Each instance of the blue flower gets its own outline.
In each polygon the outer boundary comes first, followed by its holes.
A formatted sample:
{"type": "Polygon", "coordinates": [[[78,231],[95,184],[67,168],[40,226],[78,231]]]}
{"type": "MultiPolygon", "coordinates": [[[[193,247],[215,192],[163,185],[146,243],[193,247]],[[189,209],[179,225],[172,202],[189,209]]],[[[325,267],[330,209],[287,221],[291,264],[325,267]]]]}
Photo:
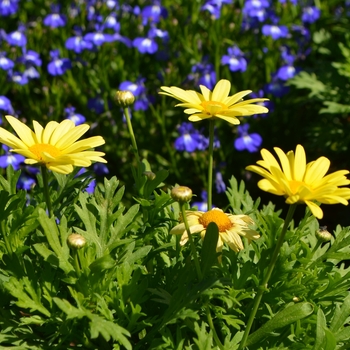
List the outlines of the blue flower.
{"type": "Polygon", "coordinates": [[[46,16],[43,21],[44,25],[52,27],[52,28],[63,27],[66,25],[67,21],[67,20],[66,16],[59,13],[60,9],[60,6],[58,5],[53,5],[52,4],[51,9],[53,13],[46,16]]]}
{"type": "Polygon", "coordinates": [[[148,21],[152,23],[156,23],[160,22],[161,18],[167,18],[168,14],[168,13],[166,8],[161,6],[159,1],[154,1],[154,5],[147,6],[141,11],[141,15],[143,19],[143,25],[146,25],[148,21]]]}
{"type": "Polygon", "coordinates": [[[26,85],[28,82],[29,81],[27,75],[21,72],[9,70],[8,73],[8,79],[11,81],[20,85],[26,85]]]}
{"type": "Polygon", "coordinates": [[[271,94],[276,97],[281,97],[288,93],[289,91],[289,87],[285,85],[284,81],[280,80],[275,74],[272,79],[269,83],[265,85],[265,88],[264,88],[266,92],[271,94]]]}
{"type": "Polygon", "coordinates": [[[213,90],[214,87],[216,83],[216,73],[213,64],[209,63],[207,63],[207,58],[204,58],[202,63],[198,63],[193,65],[191,70],[192,74],[188,75],[187,79],[192,82],[193,85],[203,85],[207,87],[208,89],[213,90]]]}
{"type": "MultiPolygon", "coordinates": [[[[201,197],[202,201],[197,201],[192,203],[191,205],[192,209],[193,207],[197,207],[198,211],[201,211],[206,212],[208,210],[207,201],[207,191],[203,190],[201,193],[201,197]]],[[[214,205],[213,206],[214,208],[214,205]]]]}
{"type": "Polygon", "coordinates": [[[200,142],[202,142],[201,137],[201,136],[198,131],[194,127],[192,123],[187,122],[183,122],[178,128],[180,135],[175,141],[174,144],[175,149],[179,151],[186,151],[191,153],[198,149],[200,142]]]}
{"type": "Polygon", "coordinates": [[[234,47],[230,47],[227,49],[228,55],[223,55],[221,59],[221,63],[224,65],[229,65],[229,69],[234,72],[237,71],[245,72],[247,68],[247,62],[242,51],[236,46],[232,46],[234,47]]]}
{"type": "Polygon", "coordinates": [[[79,54],[84,50],[91,50],[93,47],[93,43],[84,39],[82,33],[82,29],[79,27],[75,27],[74,30],[75,36],[73,36],[67,39],[65,43],[65,47],[69,50],[73,50],[75,53],[79,54]]]}
{"type": "Polygon", "coordinates": [[[303,23],[309,23],[309,24],[313,23],[317,20],[319,19],[321,12],[319,8],[313,6],[309,6],[304,8],[303,9],[302,17],[301,18],[303,23]]]}
{"type": "Polygon", "coordinates": [[[267,15],[267,10],[270,6],[269,1],[267,0],[248,0],[244,2],[243,11],[242,9],[243,14],[251,18],[256,19],[260,22],[262,22],[266,20],[268,13],[267,15]]]}
{"type": "Polygon", "coordinates": [[[112,42],[115,40],[112,34],[109,34],[103,33],[103,27],[102,27],[97,24],[95,26],[96,30],[97,31],[92,33],[88,33],[84,36],[84,40],[92,42],[94,45],[99,46],[107,42],[112,42]]]}
{"type": "Polygon", "coordinates": [[[16,13],[18,9],[18,4],[19,0],[0,0],[0,15],[3,16],[9,16],[16,13]]]}
{"type": "Polygon", "coordinates": [[[260,135],[256,133],[248,134],[248,129],[250,128],[249,124],[246,124],[242,125],[238,125],[237,129],[239,136],[234,142],[234,147],[239,151],[247,150],[252,153],[258,151],[262,143],[262,139],[260,135]]]}
{"type": "Polygon", "coordinates": [[[40,54],[32,50],[29,50],[23,49],[23,55],[21,59],[22,62],[26,64],[30,64],[29,63],[36,66],[40,66],[42,65],[42,61],[40,58],[40,54]]]}
{"type": "Polygon", "coordinates": [[[96,175],[100,176],[104,176],[108,174],[109,174],[109,170],[106,164],[98,162],[93,165],[93,169],[96,175]]]}
{"type": "Polygon", "coordinates": [[[61,75],[62,75],[69,69],[71,69],[71,61],[67,58],[59,58],[59,50],[54,50],[50,51],[50,54],[52,61],[48,64],[47,69],[50,75],[56,76],[61,75]]]}
{"type": "Polygon", "coordinates": [[[21,163],[23,163],[25,159],[25,157],[21,155],[13,153],[10,152],[8,147],[6,145],[2,145],[2,148],[5,150],[6,154],[0,156],[0,167],[3,168],[7,168],[11,164],[14,170],[18,170],[20,167],[21,163]]]}
{"type": "Polygon", "coordinates": [[[228,55],[223,55],[221,59],[221,64],[225,64],[228,65],[231,72],[238,72],[236,71],[245,72],[247,69],[247,62],[242,51],[236,46],[232,46],[227,49],[227,51],[228,55]]]}
{"type": "Polygon", "coordinates": [[[133,46],[138,49],[139,52],[143,54],[147,53],[152,54],[154,54],[158,49],[158,45],[154,39],[153,38],[143,37],[138,37],[133,40],[133,46]]]}
{"type": "Polygon", "coordinates": [[[263,35],[267,36],[271,36],[274,40],[276,40],[280,38],[286,38],[288,35],[288,29],[286,26],[282,25],[271,25],[265,24],[267,25],[263,25],[262,30],[263,35]]]}
{"type": "Polygon", "coordinates": [[[216,19],[220,18],[220,14],[221,10],[223,4],[231,4],[232,2],[232,0],[208,0],[201,8],[201,10],[206,10],[210,12],[214,17],[216,19]]]}
{"type": "Polygon", "coordinates": [[[14,66],[14,62],[6,57],[6,52],[2,51],[0,51],[0,68],[7,71],[8,70],[12,69],[14,66]]]}
{"type": "Polygon", "coordinates": [[[221,172],[217,171],[215,177],[215,182],[217,193],[222,193],[226,191],[226,185],[223,180],[221,172]]]}
{"type": "Polygon", "coordinates": [[[146,89],[144,85],[145,78],[139,78],[135,83],[130,81],[126,81],[122,82],[119,86],[119,90],[123,91],[126,90],[132,92],[135,97],[137,97],[144,93],[146,89]]]}
{"type": "Polygon", "coordinates": [[[9,44],[14,46],[18,46],[21,47],[26,46],[27,42],[26,36],[24,35],[25,27],[22,25],[20,25],[18,29],[16,31],[12,32],[6,36],[6,39],[9,44]]]}
{"type": "Polygon", "coordinates": [[[86,118],[82,115],[78,113],[75,113],[75,107],[67,107],[66,109],[65,107],[66,118],[74,122],[76,126],[77,126],[84,123],[86,120],[86,118]]]}
{"type": "Polygon", "coordinates": [[[18,189],[22,189],[27,191],[32,189],[35,185],[36,183],[35,179],[31,178],[31,177],[23,173],[21,173],[17,183],[17,187],[18,189]]]}
{"type": "Polygon", "coordinates": [[[89,99],[87,104],[88,108],[98,114],[100,114],[104,112],[105,108],[104,104],[104,100],[100,97],[99,96],[94,98],[89,99]]]}
{"type": "Polygon", "coordinates": [[[5,96],[0,96],[0,111],[3,111],[9,114],[14,114],[14,111],[10,100],[5,96]]]}

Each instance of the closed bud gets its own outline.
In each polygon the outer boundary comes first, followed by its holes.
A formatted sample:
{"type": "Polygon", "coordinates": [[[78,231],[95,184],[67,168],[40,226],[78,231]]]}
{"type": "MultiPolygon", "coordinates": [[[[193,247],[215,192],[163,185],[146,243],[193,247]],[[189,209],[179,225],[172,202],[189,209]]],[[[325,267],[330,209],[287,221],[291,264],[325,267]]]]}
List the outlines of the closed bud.
{"type": "Polygon", "coordinates": [[[134,103],[135,99],[135,98],[132,92],[130,91],[124,90],[126,91],[117,91],[115,96],[115,100],[118,105],[124,108],[127,107],[131,106],[134,103]]]}
{"type": "Polygon", "coordinates": [[[68,245],[72,248],[76,249],[80,249],[85,246],[86,242],[86,240],[82,235],[78,234],[72,234],[68,236],[67,241],[68,245]]]}
{"type": "Polygon", "coordinates": [[[317,237],[319,241],[324,242],[329,242],[331,240],[332,236],[332,234],[328,232],[327,227],[328,226],[320,226],[319,230],[317,231],[316,232],[316,237],[317,237]]]}
{"type": "Polygon", "coordinates": [[[179,186],[174,188],[173,188],[171,192],[171,197],[176,201],[180,203],[183,203],[188,202],[191,200],[192,196],[192,191],[189,187],[183,186],[179,186]]]}
{"type": "Polygon", "coordinates": [[[148,178],[147,179],[151,181],[155,179],[156,178],[156,174],[151,171],[144,171],[143,174],[144,175],[148,178]]]}

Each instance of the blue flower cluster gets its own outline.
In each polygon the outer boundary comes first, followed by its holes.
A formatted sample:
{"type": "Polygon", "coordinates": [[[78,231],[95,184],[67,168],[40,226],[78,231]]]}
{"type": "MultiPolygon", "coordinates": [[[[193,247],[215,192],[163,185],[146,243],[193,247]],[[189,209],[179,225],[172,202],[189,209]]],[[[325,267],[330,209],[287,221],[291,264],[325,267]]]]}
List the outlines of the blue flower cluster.
{"type": "MultiPolygon", "coordinates": [[[[299,72],[301,62],[310,54],[311,28],[321,17],[321,11],[313,2],[298,0],[249,0],[241,2],[232,0],[207,0],[201,4],[196,2],[181,23],[185,28],[179,26],[176,10],[181,16],[183,10],[176,2],[170,6],[163,6],[160,0],[139,1],[97,0],[45,3],[40,11],[33,10],[36,5],[32,1],[0,0],[0,81],[9,83],[0,93],[0,125],[4,114],[21,115],[20,106],[13,104],[17,91],[28,91],[41,97],[51,95],[56,97],[62,115],[78,125],[85,122],[91,122],[98,126],[101,115],[113,124],[108,97],[105,91],[116,89],[132,91],[136,98],[132,110],[152,114],[155,103],[155,88],[161,84],[171,83],[169,76],[181,75],[183,86],[193,88],[201,84],[212,90],[219,77],[230,77],[235,90],[235,80],[241,89],[250,88],[250,84],[241,80],[249,71],[260,71],[264,69],[265,59],[273,57],[274,62],[266,70],[266,78],[251,96],[280,98],[289,92],[286,82],[299,72]],[[193,42],[174,42],[174,35],[195,22],[198,31],[209,25],[202,34],[193,33],[193,42]],[[77,97],[62,96],[67,85],[79,95],[81,91],[86,94],[78,101],[77,97]],[[104,76],[99,77],[103,84],[91,84],[94,75],[103,70],[105,64],[104,76]],[[223,27],[236,34],[221,38],[220,34],[223,27]],[[178,56],[188,65],[181,70],[176,66],[178,56]],[[205,46],[215,41],[219,42],[215,50],[205,46]],[[122,55],[126,51],[132,59],[126,63],[122,55]],[[127,63],[136,69],[131,73],[124,67],[127,63]],[[104,49],[111,57],[101,59],[104,49]],[[28,8],[38,14],[36,18],[29,14],[28,8]],[[77,72],[84,81],[75,81],[77,72]],[[240,40],[248,36],[251,40],[240,40]],[[34,35],[37,30],[41,36],[34,35]],[[156,61],[158,67],[153,70],[156,61]],[[42,80],[50,83],[41,84],[42,80]]],[[[176,150],[188,152],[205,151],[208,146],[207,137],[190,123],[180,123],[176,119],[174,125],[178,124],[173,145],[176,150]]],[[[263,144],[262,136],[254,132],[256,123],[263,119],[263,114],[258,117],[241,120],[242,124],[233,130],[237,137],[230,143],[238,151],[257,152],[263,144]]],[[[4,148],[0,167],[10,165],[23,168],[22,159],[14,157],[4,148]]],[[[47,114],[49,119],[53,101],[48,99],[47,114]]],[[[272,102],[264,102],[271,112],[273,108],[272,102]]],[[[349,4],[348,0],[340,10],[347,11],[349,4]]],[[[218,174],[218,188],[224,188],[218,174]]],[[[216,139],[216,148],[221,146],[216,139]]],[[[101,173],[109,171],[105,167],[101,173]]]]}

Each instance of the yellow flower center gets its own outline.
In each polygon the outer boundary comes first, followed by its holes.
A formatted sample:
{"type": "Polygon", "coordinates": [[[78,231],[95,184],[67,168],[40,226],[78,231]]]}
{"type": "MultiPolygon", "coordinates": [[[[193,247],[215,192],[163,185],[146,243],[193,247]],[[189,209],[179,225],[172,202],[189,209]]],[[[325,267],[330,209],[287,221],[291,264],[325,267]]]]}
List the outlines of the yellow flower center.
{"type": "Polygon", "coordinates": [[[49,154],[53,157],[55,158],[59,156],[60,156],[61,153],[59,149],[58,150],[55,146],[48,144],[36,144],[30,147],[29,146],[29,151],[30,151],[36,156],[39,161],[43,161],[42,153],[44,152],[49,154]]]}
{"type": "Polygon", "coordinates": [[[311,192],[312,192],[312,190],[308,185],[303,182],[295,180],[291,180],[290,182],[289,180],[289,185],[292,193],[295,194],[296,194],[301,191],[301,187],[306,188],[311,192]]]}
{"type": "Polygon", "coordinates": [[[214,115],[221,111],[222,110],[226,110],[228,107],[224,104],[218,101],[204,101],[200,103],[202,104],[201,105],[204,109],[204,113],[208,114],[209,115],[214,115]]]}
{"type": "Polygon", "coordinates": [[[199,219],[199,221],[206,229],[209,224],[209,223],[214,222],[218,226],[219,232],[224,232],[229,229],[232,228],[233,225],[226,214],[218,210],[210,210],[202,215],[199,219]]]}

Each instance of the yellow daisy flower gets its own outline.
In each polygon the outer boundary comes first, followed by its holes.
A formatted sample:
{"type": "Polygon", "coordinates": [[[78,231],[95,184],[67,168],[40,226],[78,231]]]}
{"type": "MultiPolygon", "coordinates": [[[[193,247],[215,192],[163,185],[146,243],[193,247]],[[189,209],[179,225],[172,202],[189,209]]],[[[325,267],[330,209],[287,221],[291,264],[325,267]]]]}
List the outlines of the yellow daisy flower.
{"type": "MultiPolygon", "coordinates": [[[[231,249],[237,252],[243,249],[243,245],[241,237],[242,236],[247,238],[249,242],[257,239],[260,237],[257,232],[249,228],[250,225],[254,224],[253,220],[249,217],[245,215],[235,215],[224,213],[220,208],[214,208],[211,210],[206,212],[198,211],[186,211],[186,215],[188,222],[191,234],[200,233],[202,239],[204,239],[208,225],[212,222],[217,224],[219,232],[219,237],[217,245],[217,252],[222,252],[223,242],[227,243],[231,249]]],[[[172,234],[181,234],[182,236],[180,241],[180,245],[184,245],[188,240],[187,231],[183,222],[172,228],[170,232],[172,234]]]]}
{"type": "Polygon", "coordinates": [[[90,166],[92,161],[107,163],[101,156],[105,156],[103,152],[92,151],[91,149],[105,143],[104,139],[100,136],[91,137],[84,140],[77,141],[90,127],[86,124],[77,126],[70,120],[65,120],[60,123],[53,121],[49,122],[44,129],[38,122],[33,120],[34,132],[23,123],[11,116],[6,116],[7,120],[16,132],[18,137],[0,127],[0,142],[12,148],[12,152],[20,154],[27,158],[25,164],[37,164],[44,165],[49,169],[58,173],[67,174],[73,172],[73,166],[85,167],[90,166]]]}
{"type": "Polygon", "coordinates": [[[164,92],[159,93],[165,95],[175,98],[183,103],[175,105],[186,108],[184,112],[191,115],[189,118],[190,121],[195,122],[211,118],[219,118],[235,125],[240,124],[238,117],[264,113],[268,112],[267,108],[263,106],[252,104],[269,100],[265,98],[257,98],[243,101],[242,98],[252,92],[251,90],[247,90],[239,92],[231,96],[229,96],[231,84],[228,80],[222,79],[216,85],[211,92],[207,87],[200,85],[201,93],[191,90],[186,90],[176,87],[160,87],[164,92]]]}
{"type": "Polygon", "coordinates": [[[350,184],[350,181],[344,176],[350,172],[347,170],[340,170],[325,176],[330,166],[330,161],[325,157],[321,157],[314,161],[306,164],[306,157],[304,148],[300,145],[297,145],[295,153],[291,150],[286,154],[279,148],[274,148],[280,160],[280,165],[272,154],[265,149],[261,149],[261,154],[264,159],[257,162],[259,166],[255,165],[248,166],[246,169],[256,173],[266,178],[258,182],[259,189],[278,195],[286,197],[286,204],[304,203],[309,207],[313,215],[320,219],[324,216],[320,207],[314,201],[326,204],[340,204],[348,205],[348,199],[350,199],[350,189],[338,187],[350,184]]]}

